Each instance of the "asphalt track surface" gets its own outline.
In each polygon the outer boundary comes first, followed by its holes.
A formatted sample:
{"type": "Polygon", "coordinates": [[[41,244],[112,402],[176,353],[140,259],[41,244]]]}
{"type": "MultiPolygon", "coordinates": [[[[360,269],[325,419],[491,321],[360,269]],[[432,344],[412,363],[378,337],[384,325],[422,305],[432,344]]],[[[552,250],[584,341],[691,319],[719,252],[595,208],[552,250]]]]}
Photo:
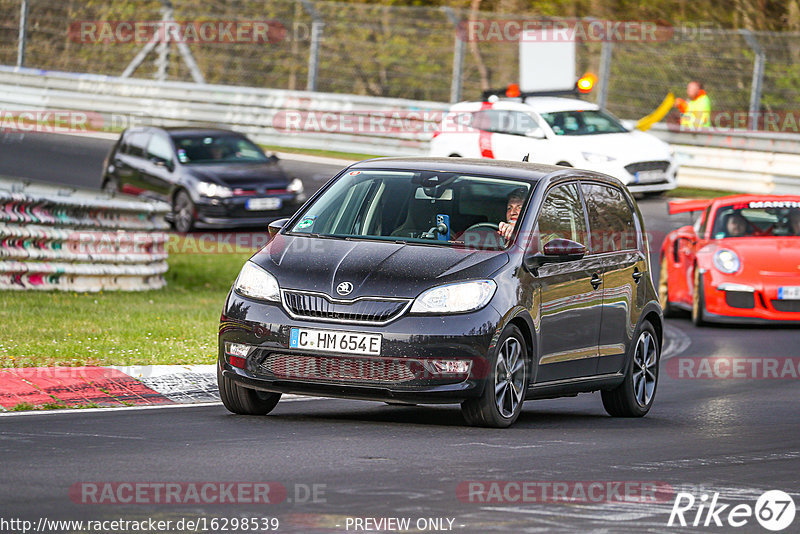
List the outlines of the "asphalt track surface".
{"type": "MultiPolygon", "coordinates": [[[[800,358],[800,331],[788,327],[694,327],[687,318],[668,319],[668,337],[654,409],[643,420],[612,419],[605,414],[597,394],[527,403],[517,424],[506,431],[465,427],[457,406],[396,407],[359,401],[312,399],[282,401],[269,417],[230,416],[221,405],[156,409],[129,409],[0,416],[0,531],[19,532],[3,526],[1,519],[73,519],[78,520],[216,518],[279,518],[279,532],[376,532],[355,527],[355,518],[409,518],[414,533],[419,518],[439,518],[455,532],[766,532],[752,516],[736,530],[726,523],[729,508],[720,515],[724,527],[704,526],[704,512],[697,527],[692,526],[702,495],[719,493],[718,504],[753,506],[764,491],[776,489],[789,493],[800,507],[800,379],[680,379],[665,371],[671,359],[693,357],[800,358]],[[277,482],[287,489],[287,499],[272,504],[85,504],[69,490],[82,482],[207,482],[277,482]],[[612,490],[589,502],[519,502],[519,494],[510,490],[508,502],[473,502],[456,492],[468,481],[533,481],[549,483],[605,481],[662,482],[674,493],[649,503],[620,502],[612,490]],[[699,502],[685,513],[687,528],[667,527],[676,492],[691,492],[699,502]],[[317,485],[317,498],[304,498],[312,485],[317,485]]],[[[0,173],[78,185],[98,186],[100,166],[110,142],[38,135],[11,142],[0,140],[0,173]]],[[[640,201],[650,232],[657,238],[686,220],[667,218],[662,199],[640,201]]],[[[311,186],[320,185],[338,169],[333,167],[286,161],[311,186]]],[[[785,532],[799,532],[800,516],[785,532]]]]}

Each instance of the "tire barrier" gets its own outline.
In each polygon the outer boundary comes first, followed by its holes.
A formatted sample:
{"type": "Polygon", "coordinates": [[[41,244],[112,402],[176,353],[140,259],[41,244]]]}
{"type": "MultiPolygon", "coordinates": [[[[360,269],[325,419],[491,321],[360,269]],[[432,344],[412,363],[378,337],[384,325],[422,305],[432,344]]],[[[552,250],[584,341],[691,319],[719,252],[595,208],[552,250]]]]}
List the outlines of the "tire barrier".
{"type": "Polygon", "coordinates": [[[110,290],[132,291],[158,289],[166,285],[164,274],[167,270],[168,226],[164,218],[170,207],[162,202],[142,200],[92,191],[0,178],[0,290],[57,290],[83,292],[110,290]]]}

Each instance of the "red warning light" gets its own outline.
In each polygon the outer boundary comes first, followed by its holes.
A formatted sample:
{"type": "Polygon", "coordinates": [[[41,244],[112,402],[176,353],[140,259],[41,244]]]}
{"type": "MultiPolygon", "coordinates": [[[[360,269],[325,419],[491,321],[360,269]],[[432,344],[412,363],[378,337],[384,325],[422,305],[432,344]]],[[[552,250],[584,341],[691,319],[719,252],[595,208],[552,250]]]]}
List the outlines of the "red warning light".
{"type": "Polygon", "coordinates": [[[594,87],[597,81],[597,77],[591,73],[586,73],[578,80],[577,85],[578,91],[583,94],[590,93],[594,87]]]}
{"type": "Polygon", "coordinates": [[[510,84],[507,88],[506,92],[506,96],[510,98],[515,98],[520,96],[521,94],[520,88],[518,84],[514,83],[515,84],[510,84]]]}

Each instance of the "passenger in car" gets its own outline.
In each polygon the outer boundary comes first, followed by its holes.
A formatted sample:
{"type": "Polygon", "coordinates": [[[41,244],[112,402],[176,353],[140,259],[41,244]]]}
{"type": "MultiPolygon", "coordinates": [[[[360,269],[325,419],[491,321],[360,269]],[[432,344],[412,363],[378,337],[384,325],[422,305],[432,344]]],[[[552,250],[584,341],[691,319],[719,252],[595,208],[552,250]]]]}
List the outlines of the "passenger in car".
{"type": "Polygon", "coordinates": [[[517,188],[510,193],[507,199],[506,221],[500,221],[498,231],[505,240],[509,241],[513,233],[517,220],[522,208],[527,192],[524,188],[517,188]]]}
{"type": "Polygon", "coordinates": [[[789,215],[789,223],[791,234],[796,236],[800,236],[800,209],[793,209],[789,215]]]}

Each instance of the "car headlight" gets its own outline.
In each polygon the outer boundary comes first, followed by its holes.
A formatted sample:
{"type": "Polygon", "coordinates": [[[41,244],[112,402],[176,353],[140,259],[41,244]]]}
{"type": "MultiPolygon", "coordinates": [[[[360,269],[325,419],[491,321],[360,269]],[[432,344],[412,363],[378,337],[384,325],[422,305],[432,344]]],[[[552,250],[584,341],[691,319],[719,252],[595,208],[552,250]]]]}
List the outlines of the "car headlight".
{"type": "Polygon", "coordinates": [[[248,260],[243,267],[234,285],[234,290],[239,294],[256,299],[276,302],[280,301],[280,296],[279,285],[275,277],[265,270],[248,260]]]}
{"type": "Polygon", "coordinates": [[[582,156],[586,161],[594,163],[604,163],[614,161],[616,158],[607,155],[587,152],[582,152],[582,156]]]}
{"type": "Polygon", "coordinates": [[[740,260],[736,253],[727,249],[719,249],[713,256],[713,263],[716,268],[723,273],[730,274],[737,272],[741,266],[740,260]]]}
{"type": "Polygon", "coordinates": [[[233,192],[230,188],[217,184],[209,182],[199,182],[197,185],[197,189],[200,194],[207,197],[227,198],[232,196],[233,192]]]}
{"type": "Polygon", "coordinates": [[[287,186],[287,191],[292,193],[299,194],[304,191],[304,185],[302,181],[298,178],[294,178],[287,186]]]}
{"type": "Polygon", "coordinates": [[[438,286],[425,291],[415,299],[410,312],[422,314],[433,313],[441,314],[448,313],[462,313],[477,310],[487,305],[496,291],[496,283],[491,280],[479,280],[438,286]]]}

